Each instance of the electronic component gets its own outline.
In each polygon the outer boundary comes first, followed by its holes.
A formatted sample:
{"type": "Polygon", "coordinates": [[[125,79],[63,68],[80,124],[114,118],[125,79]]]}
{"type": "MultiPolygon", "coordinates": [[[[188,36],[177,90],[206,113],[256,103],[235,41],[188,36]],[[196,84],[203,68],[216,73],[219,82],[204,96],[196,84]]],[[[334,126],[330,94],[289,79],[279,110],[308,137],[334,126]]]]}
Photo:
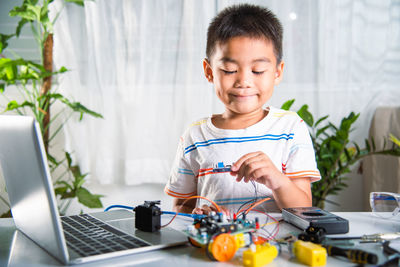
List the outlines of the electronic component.
{"type": "Polygon", "coordinates": [[[325,230],[322,228],[318,228],[311,226],[305,230],[305,232],[299,234],[298,237],[299,240],[308,241],[319,244],[323,243],[323,242],[326,238],[325,230]]]}
{"type": "Polygon", "coordinates": [[[297,260],[302,263],[309,266],[322,266],[326,265],[327,253],[326,249],[320,245],[315,244],[311,242],[301,241],[303,240],[298,240],[293,243],[293,249],[292,251],[297,260]]]}
{"type": "Polygon", "coordinates": [[[156,205],[160,205],[160,201],[145,201],[143,205],[140,205],[134,208],[135,214],[135,227],[140,230],[142,231],[149,232],[154,232],[160,230],[161,226],[161,209],[156,205]]]}
{"type": "Polygon", "coordinates": [[[231,165],[224,165],[224,163],[222,162],[218,162],[214,168],[213,169],[213,173],[230,172],[231,172],[231,165]]]}
{"type": "Polygon", "coordinates": [[[301,207],[297,208],[282,208],[282,216],[285,221],[290,223],[304,230],[310,227],[313,227],[319,229],[323,228],[326,234],[336,234],[347,233],[349,230],[349,222],[345,219],[326,211],[316,207],[301,207]]]}
{"type": "Polygon", "coordinates": [[[247,267],[260,267],[270,263],[271,262],[278,256],[278,249],[274,246],[268,243],[266,243],[262,245],[256,245],[252,244],[249,249],[245,250],[243,253],[243,265],[247,267]]]}
{"type": "Polygon", "coordinates": [[[182,232],[187,235],[190,243],[197,247],[206,247],[206,254],[210,259],[220,261],[227,261],[233,257],[238,248],[243,247],[246,245],[250,244],[251,237],[248,239],[247,244],[244,234],[247,233],[251,234],[256,231],[256,226],[255,222],[244,219],[239,219],[229,222],[223,219],[222,213],[217,214],[213,212],[209,215],[199,219],[195,219],[193,225],[188,226],[186,230],[182,232]]]}

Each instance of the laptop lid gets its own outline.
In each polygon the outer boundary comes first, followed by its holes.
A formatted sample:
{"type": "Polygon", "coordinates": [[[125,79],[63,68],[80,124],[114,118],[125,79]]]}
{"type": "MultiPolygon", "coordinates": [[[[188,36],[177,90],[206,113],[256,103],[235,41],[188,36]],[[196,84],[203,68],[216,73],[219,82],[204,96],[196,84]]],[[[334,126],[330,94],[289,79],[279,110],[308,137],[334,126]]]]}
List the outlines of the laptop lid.
{"type": "Polygon", "coordinates": [[[111,212],[96,214],[96,218],[117,228],[130,235],[137,237],[152,245],[147,247],[130,249],[119,252],[98,255],[83,258],[67,248],[57,206],[51,178],[39,125],[34,118],[26,116],[16,116],[0,115],[0,163],[9,196],[13,218],[16,226],[20,231],[52,255],[64,263],[79,263],[153,250],[187,243],[187,237],[179,231],[167,227],[156,233],[148,233],[140,231],[134,228],[133,218],[132,214],[111,212]]]}
{"type": "Polygon", "coordinates": [[[69,258],[63,234],[55,197],[43,142],[40,131],[40,127],[34,118],[28,116],[8,115],[2,115],[0,118],[0,162],[9,196],[13,218],[17,228],[29,237],[40,246],[46,250],[51,254],[65,263],[69,262],[69,258]]]}

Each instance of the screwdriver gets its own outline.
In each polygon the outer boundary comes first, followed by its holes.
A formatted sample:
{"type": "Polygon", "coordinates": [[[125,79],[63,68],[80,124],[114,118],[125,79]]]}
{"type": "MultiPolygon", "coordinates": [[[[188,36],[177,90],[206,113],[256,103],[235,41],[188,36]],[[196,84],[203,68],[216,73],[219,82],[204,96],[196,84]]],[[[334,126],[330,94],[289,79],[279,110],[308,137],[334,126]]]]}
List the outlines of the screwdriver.
{"type": "Polygon", "coordinates": [[[329,256],[342,256],[347,258],[353,262],[355,263],[364,264],[376,264],[378,260],[378,259],[377,255],[362,250],[354,249],[346,249],[328,245],[329,246],[324,246],[326,249],[329,256]]]}
{"type": "Polygon", "coordinates": [[[390,240],[400,239],[400,232],[396,232],[392,233],[381,233],[366,235],[355,237],[332,237],[328,239],[333,241],[338,240],[355,240],[359,239],[361,243],[377,242],[392,241],[390,240]]]}

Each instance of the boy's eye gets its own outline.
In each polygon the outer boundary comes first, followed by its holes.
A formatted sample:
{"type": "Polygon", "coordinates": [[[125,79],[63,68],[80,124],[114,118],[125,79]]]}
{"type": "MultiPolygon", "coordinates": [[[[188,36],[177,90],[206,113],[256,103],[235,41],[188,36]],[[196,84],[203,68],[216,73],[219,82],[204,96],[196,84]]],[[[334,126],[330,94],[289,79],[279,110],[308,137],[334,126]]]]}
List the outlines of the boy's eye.
{"type": "Polygon", "coordinates": [[[264,73],[264,71],[251,71],[256,75],[260,75],[264,73]]]}
{"type": "Polygon", "coordinates": [[[233,74],[237,72],[235,71],[230,71],[222,69],[221,69],[224,74],[233,74]]]}

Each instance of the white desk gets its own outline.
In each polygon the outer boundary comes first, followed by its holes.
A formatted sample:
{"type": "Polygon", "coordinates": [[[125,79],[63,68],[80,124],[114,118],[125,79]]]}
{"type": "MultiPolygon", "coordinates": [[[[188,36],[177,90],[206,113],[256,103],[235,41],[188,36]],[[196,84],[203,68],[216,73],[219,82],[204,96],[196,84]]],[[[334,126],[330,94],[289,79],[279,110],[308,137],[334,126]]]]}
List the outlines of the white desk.
{"type": "MultiPolygon", "coordinates": [[[[121,257],[103,261],[83,265],[86,266],[161,266],[166,267],[171,266],[178,267],[188,266],[192,267],[201,266],[242,266],[241,261],[241,251],[237,252],[235,257],[229,262],[224,263],[210,261],[205,254],[204,250],[187,245],[168,249],[121,257]]],[[[16,230],[12,219],[0,219],[0,266],[61,266],[61,264],[51,256],[22,234],[16,230]]],[[[374,217],[369,213],[363,212],[359,213],[343,212],[339,212],[334,213],[350,221],[350,233],[340,236],[358,236],[366,234],[370,234],[388,232],[400,232],[400,220],[386,220],[374,217]]],[[[297,266],[305,266],[290,258],[289,254],[284,251],[268,266],[274,267],[297,266]]],[[[282,237],[290,233],[295,233],[300,232],[298,229],[286,223],[281,223],[279,232],[277,237],[282,237]]],[[[328,257],[327,266],[354,266],[355,264],[343,259],[328,257]]],[[[130,212],[123,210],[115,210],[104,213],[95,213],[96,216],[113,216],[117,214],[121,216],[122,213],[127,216],[133,216],[130,212]]],[[[178,219],[171,224],[172,227],[179,228],[190,221],[183,219],[178,219]]],[[[368,250],[375,249],[379,250],[376,244],[369,244],[368,250]]],[[[168,221],[169,218],[163,218],[163,222],[168,221]]],[[[132,228],[134,223],[132,219],[132,228]]]]}

